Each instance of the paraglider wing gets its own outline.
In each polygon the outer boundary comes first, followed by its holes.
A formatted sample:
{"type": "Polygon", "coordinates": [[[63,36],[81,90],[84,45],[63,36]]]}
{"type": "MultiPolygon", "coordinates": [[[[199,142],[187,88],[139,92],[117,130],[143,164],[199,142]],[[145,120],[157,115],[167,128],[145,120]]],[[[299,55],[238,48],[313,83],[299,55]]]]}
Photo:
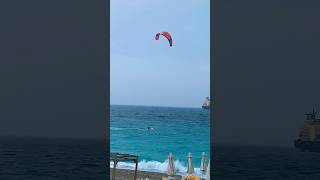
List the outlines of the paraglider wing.
{"type": "Polygon", "coordinates": [[[169,41],[170,48],[173,44],[173,41],[171,35],[167,32],[163,32],[161,33],[157,33],[155,37],[156,40],[159,40],[159,36],[162,35],[169,41]]]}
{"type": "Polygon", "coordinates": [[[173,43],[173,41],[171,35],[167,32],[163,32],[162,35],[168,39],[170,46],[171,47],[173,43]]]}

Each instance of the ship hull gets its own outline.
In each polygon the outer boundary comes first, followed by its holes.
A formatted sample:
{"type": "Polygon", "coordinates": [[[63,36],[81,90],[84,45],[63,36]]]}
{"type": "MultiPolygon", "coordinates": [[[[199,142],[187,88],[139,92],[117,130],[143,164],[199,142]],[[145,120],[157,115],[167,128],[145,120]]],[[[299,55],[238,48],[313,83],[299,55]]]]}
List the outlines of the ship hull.
{"type": "Polygon", "coordinates": [[[210,106],[202,106],[202,109],[210,109],[210,106]]]}
{"type": "Polygon", "coordinates": [[[303,141],[299,139],[298,139],[294,141],[294,146],[298,149],[302,151],[319,152],[320,152],[320,141],[303,141]]]}

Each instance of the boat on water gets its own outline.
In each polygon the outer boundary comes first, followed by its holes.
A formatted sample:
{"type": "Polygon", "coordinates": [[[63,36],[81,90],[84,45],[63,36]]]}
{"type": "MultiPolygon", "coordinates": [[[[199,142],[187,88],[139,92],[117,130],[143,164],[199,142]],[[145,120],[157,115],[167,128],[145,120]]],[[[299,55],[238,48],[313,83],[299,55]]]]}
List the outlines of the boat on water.
{"type": "Polygon", "coordinates": [[[313,111],[309,113],[305,113],[306,117],[302,130],[300,131],[298,139],[294,140],[294,146],[298,149],[302,151],[319,152],[320,152],[320,119],[318,118],[317,117],[317,113],[313,108],[313,111]]]}
{"type": "Polygon", "coordinates": [[[208,96],[202,106],[203,109],[210,109],[210,99],[208,96]]]}

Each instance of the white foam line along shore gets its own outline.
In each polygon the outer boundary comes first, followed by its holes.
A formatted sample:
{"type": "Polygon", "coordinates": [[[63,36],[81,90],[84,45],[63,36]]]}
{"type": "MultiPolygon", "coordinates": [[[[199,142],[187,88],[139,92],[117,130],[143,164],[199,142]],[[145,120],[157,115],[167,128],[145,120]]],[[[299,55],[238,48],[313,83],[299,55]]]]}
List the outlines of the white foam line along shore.
{"type": "MultiPolygon", "coordinates": [[[[138,170],[141,171],[157,172],[162,173],[167,173],[167,171],[168,161],[163,162],[155,161],[147,161],[143,160],[138,163],[138,170]]],[[[187,167],[183,165],[180,161],[176,160],[175,162],[176,174],[181,175],[186,175],[187,169],[187,167]]],[[[134,170],[135,168],[135,164],[133,163],[119,162],[117,166],[118,169],[123,169],[134,170]]],[[[201,176],[201,173],[200,168],[194,168],[195,170],[195,175],[200,176],[201,176]]],[[[110,162],[110,167],[113,167],[113,162],[110,162]]]]}

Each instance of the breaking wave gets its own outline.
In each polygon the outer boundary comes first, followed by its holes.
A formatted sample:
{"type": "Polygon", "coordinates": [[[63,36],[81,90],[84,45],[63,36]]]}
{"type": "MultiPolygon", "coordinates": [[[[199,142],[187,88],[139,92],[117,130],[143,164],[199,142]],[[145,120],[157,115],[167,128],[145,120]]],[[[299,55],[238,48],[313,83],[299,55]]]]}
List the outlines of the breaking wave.
{"type": "MultiPolygon", "coordinates": [[[[142,171],[157,172],[163,173],[167,173],[168,161],[161,162],[157,161],[149,161],[143,160],[139,162],[138,166],[138,170],[142,171]]],[[[178,160],[176,160],[174,164],[175,164],[175,168],[176,174],[183,175],[185,175],[187,171],[187,167],[178,160]]],[[[126,169],[133,170],[135,169],[135,165],[134,163],[120,162],[119,162],[117,166],[117,168],[122,169],[126,169]]],[[[195,173],[198,177],[199,176],[201,175],[200,170],[200,168],[194,168],[195,173]]],[[[110,162],[110,167],[113,167],[113,162],[110,162]]]]}

